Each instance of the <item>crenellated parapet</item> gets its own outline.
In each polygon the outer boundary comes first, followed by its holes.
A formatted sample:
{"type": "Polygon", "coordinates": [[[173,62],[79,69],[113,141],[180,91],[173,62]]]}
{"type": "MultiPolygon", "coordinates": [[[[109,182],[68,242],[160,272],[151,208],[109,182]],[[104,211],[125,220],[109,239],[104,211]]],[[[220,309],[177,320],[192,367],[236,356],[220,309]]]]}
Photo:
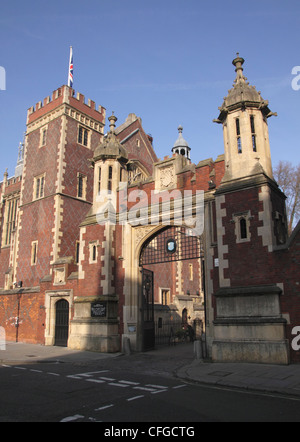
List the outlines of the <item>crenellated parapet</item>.
{"type": "Polygon", "coordinates": [[[106,109],[99,104],[98,110],[94,101],[89,98],[86,104],[84,95],[78,92],[75,96],[75,90],[65,85],[53,91],[52,95],[45,98],[34,106],[30,107],[27,112],[27,133],[35,130],[54,118],[64,114],[68,115],[83,124],[103,134],[103,128],[105,124],[106,109]]]}

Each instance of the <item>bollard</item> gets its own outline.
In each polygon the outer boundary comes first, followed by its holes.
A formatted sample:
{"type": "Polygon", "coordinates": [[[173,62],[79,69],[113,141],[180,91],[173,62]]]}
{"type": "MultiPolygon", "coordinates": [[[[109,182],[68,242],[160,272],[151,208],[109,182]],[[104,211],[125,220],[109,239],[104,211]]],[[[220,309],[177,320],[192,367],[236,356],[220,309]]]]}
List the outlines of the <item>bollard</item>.
{"type": "Polygon", "coordinates": [[[202,346],[202,342],[199,340],[195,341],[194,342],[194,353],[195,357],[197,360],[201,360],[203,359],[202,346]]]}
{"type": "Polygon", "coordinates": [[[130,339],[128,337],[124,337],[123,340],[123,352],[126,356],[131,355],[131,346],[130,339]]]}

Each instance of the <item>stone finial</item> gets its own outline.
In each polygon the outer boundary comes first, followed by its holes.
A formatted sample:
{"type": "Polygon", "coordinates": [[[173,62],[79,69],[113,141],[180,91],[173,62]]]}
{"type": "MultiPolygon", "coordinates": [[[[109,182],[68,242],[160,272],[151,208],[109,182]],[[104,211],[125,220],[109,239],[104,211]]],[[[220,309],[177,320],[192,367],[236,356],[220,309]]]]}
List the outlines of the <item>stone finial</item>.
{"type": "Polygon", "coordinates": [[[115,131],[116,124],[115,124],[117,120],[117,116],[116,118],[113,111],[112,114],[108,119],[110,123],[110,131],[114,133],[115,131]]]}
{"type": "Polygon", "coordinates": [[[236,81],[237,82],[245,81],[246,79],[243,74],[243,67],[242,67],[245,61],[241,56],[240,58],[239,52],[236,53],[237,57],[234,59],[232,63],[236,68],[235,70],[237,74],[236,81]]]}

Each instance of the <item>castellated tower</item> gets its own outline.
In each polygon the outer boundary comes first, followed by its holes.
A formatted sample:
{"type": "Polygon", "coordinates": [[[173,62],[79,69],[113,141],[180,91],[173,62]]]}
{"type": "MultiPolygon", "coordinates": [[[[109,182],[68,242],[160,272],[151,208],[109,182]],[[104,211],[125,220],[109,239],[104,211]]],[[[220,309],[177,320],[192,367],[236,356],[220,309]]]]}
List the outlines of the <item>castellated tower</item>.
{"type": "Polygon", "coordinates": [[[86,105],[84,97],[79,92],[75,98],[73,89],[67,86],[63,86],[53,92],[52,97],[48,97],[28,110],[24,158],[24,164],[20,208],[20,221],[17,239],[17,254],[15,274],[15,279],[22,282],[24,286],[29,287],[38,286],[41,279],[46,278],[51,274],[52,265],[60,259],[66,259],[76,256],[76,243],[79,239],[79,224],[90,208],[93,200],[93,172],[89,167],[88,159],[93,156],[93,151],[103,138],[103,130],[105,118],[105,109],[101,106],[96,110],[94,101],[89,100],[86,105]]]}

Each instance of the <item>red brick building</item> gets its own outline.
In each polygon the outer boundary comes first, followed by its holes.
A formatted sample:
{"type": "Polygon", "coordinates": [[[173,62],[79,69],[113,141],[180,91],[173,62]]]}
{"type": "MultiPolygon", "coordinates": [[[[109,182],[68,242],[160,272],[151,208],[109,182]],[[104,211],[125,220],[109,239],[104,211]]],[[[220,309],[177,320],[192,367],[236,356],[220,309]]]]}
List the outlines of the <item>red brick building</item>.
{"type": "Polygon", "coordinates": [[[6,339],[106,352],[120,351],[125,338],[129,339],[133,349],[138,351],[159,344],[162,335],[168,340],[183,326],[192,325],[197,336],[205,329],[207,351],[214,361],[247,361],[278,363],[300,362],[300,353],[292,344],[295,327],[300,326],[299,275],[299,224],[290,238],[287,234],[285,198],[273,178],[267,121],[273,114],[259,93],[246,80],[243,74],[243,59],[238,56],[234,61],[237,77],[222,105],[216,122],[223,126],[224,153],[215,160],[207,159],[196,165],[191,162],[192,150],[183,137],[181,126],[171,156],[159,161],[153,148],[152,137],[143,130],[141,119],[132,113],[118,128],[114,114],[109,119],[110,129],[105,136],[105,109],[77,94],[69,87],[63,86],[28,111],[26,138],[20,149],[15,176],[9,179],[6,171],[0,187],[1,200],[0,301],[0,325],[5,329],[6,339]]]}

